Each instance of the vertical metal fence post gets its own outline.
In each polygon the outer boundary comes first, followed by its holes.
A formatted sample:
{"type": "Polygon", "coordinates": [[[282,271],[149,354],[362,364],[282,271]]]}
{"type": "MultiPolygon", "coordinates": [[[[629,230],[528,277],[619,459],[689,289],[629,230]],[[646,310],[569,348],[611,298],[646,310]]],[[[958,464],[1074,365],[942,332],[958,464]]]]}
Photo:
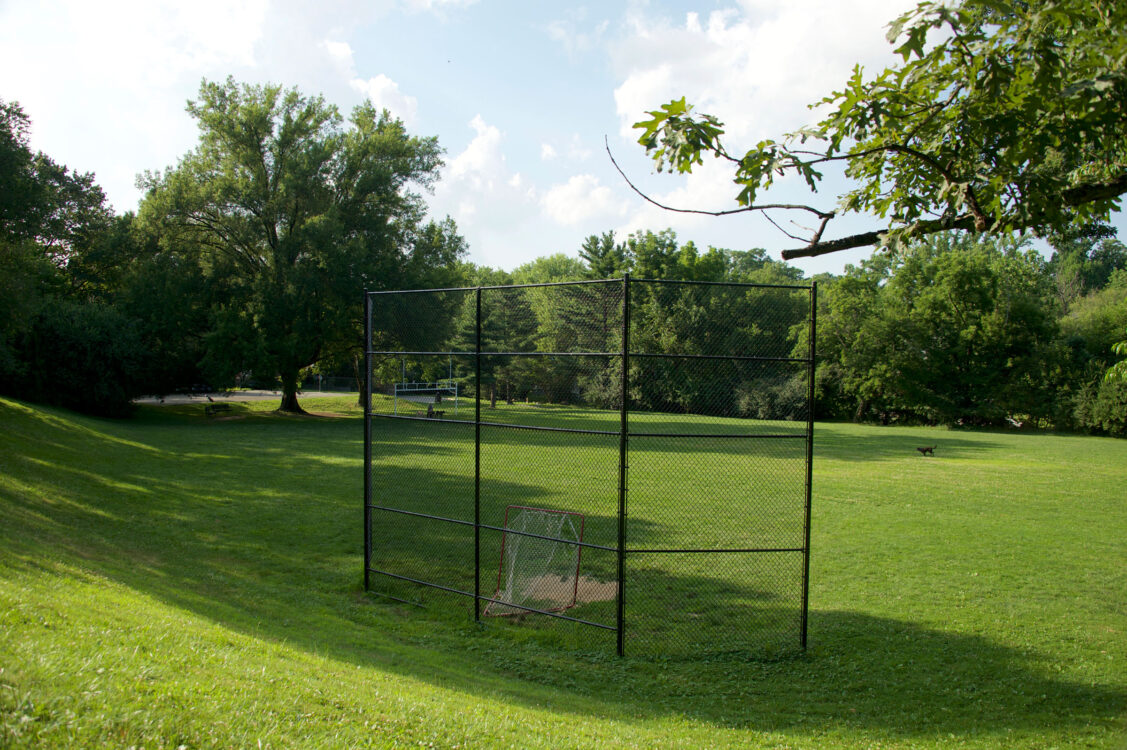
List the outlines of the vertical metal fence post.
{"type": "Polygon", "coordinates": [[[479,286],[475,291],[475,420],[475,460],[474,495],[474,540],[475,544],[474,567],[474,614],[475,622],[480,622],[480,603],[481,599],[480,582],[480,534],[481,528],[480,505],[481,416],[481,328],[482,314],[481,306],[482,290],[479,286]]]}
{"type": "Polygon", "coordinates": [[[620,657],[624,655],[625,600],[624,588],[625,572],[626,516],[628,436],[628,375],[630,304],[630,277],[628,273],[623,276],[623,314],[622,333],[620,414],[618,535],[617,550],[617,653],[620,657]]]}
{"type": "Polygon", "coordinates": [[[369,590],[372,547],[371,528],[371,399],[372,385],[372,304],[371,295],[365,290],[364,297],[365,334],[364,340],[365,385],[361,401],[364,414],[364,580],[364,589],[369,590]]]}
{"type": "Polygon", "coordinates": [[[807,406],[808,412],[807,427],[804,535],[801,628],[801,646],[804,651],[807,645],[811,532],[812,482],[815,396],[816,319],[817,303],[817,281],[811,283],[810,296],[810,311],[808,369],[808,397],[807,406]]]}

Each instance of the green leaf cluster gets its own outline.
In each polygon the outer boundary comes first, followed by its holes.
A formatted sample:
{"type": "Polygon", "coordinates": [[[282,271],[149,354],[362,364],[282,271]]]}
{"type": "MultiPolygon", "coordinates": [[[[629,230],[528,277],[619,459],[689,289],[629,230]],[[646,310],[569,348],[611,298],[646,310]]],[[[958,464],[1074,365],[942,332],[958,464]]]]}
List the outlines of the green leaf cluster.
{"type": "Polygon", "coordinates": [[[846,173],[861,184],[843,196],[842,204],[847,210],[875,212],[906,228],[926,219],[973,218],[974,229],[999,231],[1060,226],[1107,216],[1118,193],[1080,201],[1069,200],[1067,191],[1120,178],[1127,169],[1127,127],[1121,115],[1127,100],[1127,10],[1121,3],[1045,0],[1029,3],[972,0],[953,7],[927,2],[892,24],[888,38],[897,42],[905,64],[864,81],[859,70],[844,89],[823,100],[836,109],[820,125],[831,155],[844,148],[850,157],[846,173]]]}

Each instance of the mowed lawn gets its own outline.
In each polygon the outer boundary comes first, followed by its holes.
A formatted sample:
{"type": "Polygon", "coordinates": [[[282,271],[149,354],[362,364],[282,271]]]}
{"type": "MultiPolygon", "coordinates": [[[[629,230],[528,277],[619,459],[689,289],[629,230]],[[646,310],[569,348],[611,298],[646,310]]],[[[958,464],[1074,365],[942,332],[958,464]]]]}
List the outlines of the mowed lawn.
{"type": "MultiPolygon", "coordinates": [[[[881,748],[978,747],[1127,747],[1127,441],[1053,435],[819,424],[816,436],[810,647],[805,654],[785,659],[617,657],[607,648],[570,648],[496,623],[480,628],[459,613],[434,613],[382,600],[362,592],[362,431],[357,409],[348,399],[308,399],[303,404],[319,416],[296,418],[272,414],[273,403],[237,405],[229,416],[207,419],[201,405],[142,408],[135,419],[111,422],[0,399],[0,747],[654,747],[881,748]],[[935,457],[923,457],[914,448],[935,444],[935,457]]],[[[376,460],[417,464],[454,483],[463,463],[456,450],[377,444],[376,460]]],[[[535,466],[505,469],[525,484],[535,480],[535,466]]],[[[691,467],[709,459],[687,450],[682,463],[691,467]]]]}

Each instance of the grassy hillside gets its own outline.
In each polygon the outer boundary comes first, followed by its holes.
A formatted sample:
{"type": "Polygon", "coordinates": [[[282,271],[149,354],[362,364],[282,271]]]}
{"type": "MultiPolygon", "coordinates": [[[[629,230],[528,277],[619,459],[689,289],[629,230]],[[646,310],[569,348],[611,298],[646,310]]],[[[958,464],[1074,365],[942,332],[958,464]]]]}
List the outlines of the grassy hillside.
{"type": "Polygon", "coordinates": [[[1127,742],[1127,442],[1095,438],[820,425],[817,433],[810,650],[799,658],[778,661],[617,659],[604,651],[570,651],[507,631],[381,601],[361,593],[361,424],[347,399],[309,400],[303,405],[325,416],[298,419],[271,414],[274,404],[237,406],[230,418],[205,419],[201,407],[150,407],[128,422],[103,421],[0,399],[0,747],[121,746],[165,747],[610,746],[643,747],[1123,747],[1127,742]],[[935,443],[936,457],[924,459],[913,447],[935,443]]]}

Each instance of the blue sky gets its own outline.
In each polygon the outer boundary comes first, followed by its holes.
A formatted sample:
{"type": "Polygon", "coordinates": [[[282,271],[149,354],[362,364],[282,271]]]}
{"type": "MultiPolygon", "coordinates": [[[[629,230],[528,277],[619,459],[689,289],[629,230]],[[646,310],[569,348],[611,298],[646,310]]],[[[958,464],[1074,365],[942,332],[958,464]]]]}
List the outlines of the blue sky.
{"type": "MultiPolygon", "coordinates": [[[[841,84],[856,61],[871,69],[892,63],[883,26],[915,2],[886,0],[828,3],[823,0],[729,0],[725,2],[626,1],[568,5],[500,0],[259,0],[137,1],[0,0],[0,98],[19,101],[33,121],[33,145],[76,170],[94,172],[117,211],[135,210],[141,194],[133,185],[137,173],[174,165],[196,142],[195,124],[183,109],[203,78],[278,83],[323,95],[346,113],[367,96],[403,119],[412,133],[437,136],[447,155],[442,178],[428,201],[435,216],[452,215],[469,242],[471,261],[507,269],[555,251],[575,255],[585,235],[673,227],[682,240],[735,249],[763,247],[775,253],[794,244],[759,216],[712,218],[668,214],[645,204],[621,181],[603,150],[604,137],[629,176],[655,197],[681,207],[728,209],[736,192],[721,164],[710,163],[686,179],[655,174],[629,127],[649,110],[682,95],[727,123],[732,149],[789,131],[814,119],[805,106],[841,84]]],[[[808,273],[834,271],[869,254],[859,250],[795,263],[808,273]]],[[[809,199],[797,186],[784,184],[776,198],[833,207],[833,189],[809,199]]],[[[874,227],[861,217],[838,224],[837,236],[874,227]]]]}

